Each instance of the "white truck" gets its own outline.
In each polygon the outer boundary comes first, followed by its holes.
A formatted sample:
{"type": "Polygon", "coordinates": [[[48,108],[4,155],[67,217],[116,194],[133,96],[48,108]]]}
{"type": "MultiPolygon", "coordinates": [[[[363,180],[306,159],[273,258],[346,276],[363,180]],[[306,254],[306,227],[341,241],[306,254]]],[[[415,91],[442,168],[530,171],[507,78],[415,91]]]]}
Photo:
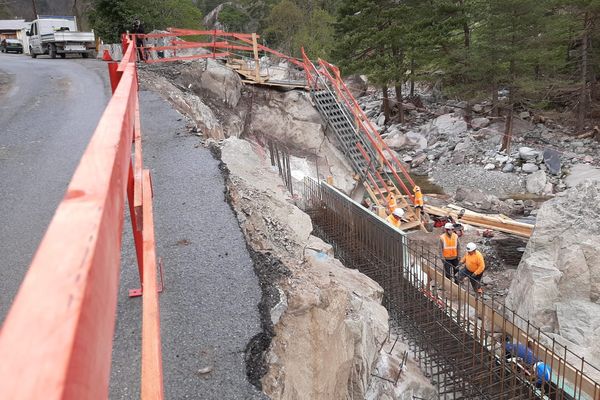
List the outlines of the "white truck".
{"type": "Polygon", "coordinates": [[[38,16],[38,18],[32,22],[31,27],[27,34],[29,37],[29,50],[32,58],[46,54],[55,59],[58,54],[61,58],[65,58],[67,54],[81,54],[82,58],[95,57],[95,50],[96,46],[94,32],[82,32],[78,31],[76,18],[73,16],[38,16]]]}

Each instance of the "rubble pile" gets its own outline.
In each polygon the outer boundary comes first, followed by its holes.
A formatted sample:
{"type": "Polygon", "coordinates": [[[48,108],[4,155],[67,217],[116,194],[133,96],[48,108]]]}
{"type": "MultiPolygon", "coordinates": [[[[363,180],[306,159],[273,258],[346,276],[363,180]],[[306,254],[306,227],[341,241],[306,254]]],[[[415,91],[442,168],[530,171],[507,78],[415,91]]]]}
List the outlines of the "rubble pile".
{"type": "MultiPolygon", "coordinates": [[[[442,103],[429,101],[427,105],[419,108],[406,100],[403,105],[406,117],[406,123],[391,122],[386,124],[382,110],[382,95],[378,92],[373,92],[357,99],[366,114],[377,127],[385,141],[412,170],[415,175],[425,175],[452,194],[460,185],[469,189],[484,188],[488,193],[505,199],[523,192],[535,196],[550,196],[573,186],[568,177],[577,182],[591,175],[595,178],[600,177],[599,142],[591,138],[581,138],[573,135],[568,129],[542,117],[533,116],[525,111],[518,113],[513,120],[513,135],[511,151],[500,151],[505,125],[504,118],[493,117],[491,103],[472,104],[470,117],[466,118],[467,103],[449,100],[442,103]]],[[[426,102],[432,97],[425,94],[419,97],[426,102]]],[[[392,105],[396,100],[390,92],[392,105]]]]}

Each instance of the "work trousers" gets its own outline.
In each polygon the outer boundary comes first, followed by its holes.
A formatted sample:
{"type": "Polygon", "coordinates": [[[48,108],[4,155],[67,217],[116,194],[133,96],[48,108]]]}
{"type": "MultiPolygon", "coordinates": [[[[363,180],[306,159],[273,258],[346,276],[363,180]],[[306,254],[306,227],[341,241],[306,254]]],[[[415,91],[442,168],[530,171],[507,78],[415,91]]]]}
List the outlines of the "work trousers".
{"type": "Polygon", "coordinates": [[[480,289],[481,285],[481,279],[483,275],[483,273],[476,275],[465,267],[460,270],[458,274],[457,280],[460,281],[465,277],[468,277],[472,287],[474,291],[476,291],[480,289]]]}
{"type": "Polygon", "coordinates": [[[457,257],[453,259],[444,259],[443,263],[444,265],[445,276],[450,279],[454,279],[456,283],[456,275],[458,271],[458,265],[459,261],[457,257]]]}

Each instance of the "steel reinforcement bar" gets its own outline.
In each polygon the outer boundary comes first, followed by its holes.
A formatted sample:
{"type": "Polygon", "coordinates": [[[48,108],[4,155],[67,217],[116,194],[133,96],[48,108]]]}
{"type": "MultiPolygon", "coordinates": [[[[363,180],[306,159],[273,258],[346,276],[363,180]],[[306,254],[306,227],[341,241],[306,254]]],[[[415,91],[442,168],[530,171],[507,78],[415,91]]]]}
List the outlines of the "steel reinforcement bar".
{"type": "Polygon", "coordinates": [[[142,168],[141,139],[135,47],[126,40],[128,48],[121,64],[109,64],[113,95],[85,151],[63,198],[37,251],[0,332],[0,398],[13,400],[108,399],[113,334],[115,326],[125,201],[129,202],[141,287],[129,293],[143,296],[141,386],[141,399],[163,399],[163,390],[158,291],[150,172],[142,168]]]}
{"type": "Polygon", "coordinates": [[[600,399],[600,386],[594,379],[598,370],[553,341],[543,340],[544,334],[502,304],[484,302],[472,292],[469,284],[464,289],[445,278],[440,259],[423,248],[415,247],[403,233],[390,226],[383,220],[329,185],[306,178],[304,189],[304,207],[313,220],[315,234],[333,245],[336,255],[347,267],[358,269],[379,283],[385,289],[384,302],[392,322],[411,346],[421,367],[437,387],[442,399],[600,399]],[[528,346],[537,361],[543,362],[551,372],[550,379],[536,377],[533,366],[507,353],[506,341],[508,336],[514,345],[528,346]]]}

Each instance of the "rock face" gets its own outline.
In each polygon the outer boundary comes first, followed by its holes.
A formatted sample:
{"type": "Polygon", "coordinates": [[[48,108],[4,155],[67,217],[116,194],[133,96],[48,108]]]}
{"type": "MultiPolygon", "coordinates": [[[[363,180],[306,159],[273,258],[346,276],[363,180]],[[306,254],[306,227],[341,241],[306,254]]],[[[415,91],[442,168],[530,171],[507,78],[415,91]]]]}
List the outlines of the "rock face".
{"type": "Polygon", "coordinates": [[[600,361],[600,312],[600,236],[600,182],[587,181],[567,191],[562,195],[545,203],[538,212],[536,227],[517,270],[506,299],[507,305],[545,331],[556,335],[557,339],[593,363],[600,361]]]}
{"type": "Polygon", "coordinates": [[[354,270],[347,269],[334,257],[331,246],[310,235],[312,225],[309,217],[289,201],[288,194],[282,187],[280,179],[258,147],[241,139],[229,138],[223,142],[221,157],[229,172],[229,192],[242,229],[252,250],[267,257],[285,273],[278,278],[260,271],[262,286],[269,280],[274,287],[267,298],[275,298],[274,304],[264,304],[267,317],[263,321],[266,330],[272,332],[270,345],[264,350],[265,375],[260,378],[263,391],[273,399],[331,399],[364,398],[371,379],[371,370],[388,335],[388,313],[380,303],[384,292],[376,282],[354,270]]]}

